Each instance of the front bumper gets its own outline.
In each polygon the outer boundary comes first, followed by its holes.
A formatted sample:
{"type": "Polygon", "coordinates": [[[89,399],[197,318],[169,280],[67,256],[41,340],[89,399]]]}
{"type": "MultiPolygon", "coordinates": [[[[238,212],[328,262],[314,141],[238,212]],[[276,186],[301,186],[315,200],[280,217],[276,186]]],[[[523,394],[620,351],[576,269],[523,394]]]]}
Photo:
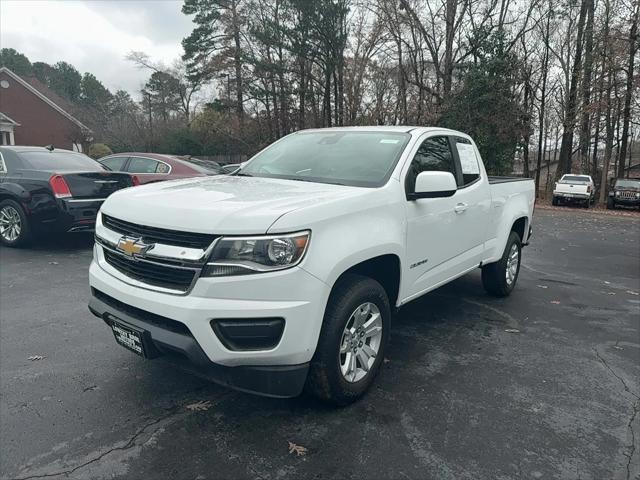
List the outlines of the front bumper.
{"type": "Polygon", "coordinates": [[[115,319],[145,331],[145,349],[150,357],[161,356],[187,370],[221,384],[241,391],[282,398],[298,396],[302,391],[308,373],[308,363],[297,365],[259,366],[242,366],[230,367],[211,362],[188,329],[179,327],[178,322],[125,305],[99,291],[92,289],[92,295],[89,305],[90,311],[110,326],[115,319]]]}
{"type": "Polygon", "coordinates": [[[620,205],[629,206],[640,206],[640,198],[633,198],[614,196],[610,196],[616,204],[620,205]]]}
{"type": "Polygon", "coordinates": [[[554,190],[553,195],[553,196],[567,200],[577,200],[582,201],[587,200],[591,198],[591,194],[569,193],[559,192],[555,192],[554,190]]]}
{"type": "MultiPolygon", "coordinates": [[[[156,328],[139,327],[151,332],[151,336],[161,344],[161,352],[177,351],[193,365],[215,370],[226,367],[246,367],[270,377],[270,372],[285,370],[288,375],[306,374],[306,365],[311,359],[315,351],[330,287],[299,267],[275,272],[232,277],[199,278],[186,296],[159,292],[134,282],[105,261],[102,248],[96,245],[90,271],[90,286],[115,301],[108,304],[94,296],[89,307],[103,319],[111,315],[128,322],[132,316],[126,309],[133,308],[137,312],[163,317],[186,327],[189,345],[185,345],[185,337],[167,335],[156,328]],[[212,325],[218,320],[252,320],[266,317],[284,319],[284,329],[278,342],[274,347],[264,350],[230,350],[217,335],[212,325]]],[[[256,389],[233,384],[237,388],[256,392],[256,389]]],[[[289,379],[295,391],[301,384],[289,379]]],[[[280,393],[275,396],[291,396],[290,392],[280,393]]],[[[134,315],[133,321],[142,321],[139,315],[134,315]]],[[[221,383],[232,384],[222,378],[221,383]]]]}

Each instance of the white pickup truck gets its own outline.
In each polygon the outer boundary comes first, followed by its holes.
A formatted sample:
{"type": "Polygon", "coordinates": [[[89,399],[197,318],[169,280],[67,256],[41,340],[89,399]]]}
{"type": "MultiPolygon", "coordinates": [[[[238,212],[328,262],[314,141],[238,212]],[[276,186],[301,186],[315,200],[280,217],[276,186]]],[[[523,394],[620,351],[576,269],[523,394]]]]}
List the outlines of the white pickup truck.
{"type": "Polygon", "coordinates": [[[163,355],[228,386],[244,391],[279,397],[297,396],[305,389],[326,401],[344,405],[360,397],[372,383],[382,363],[394,312],[402,305],[480,266],[485,289],[493,295],[508,296],[518,279],[522,247],[529,241],[534,203],[534,183],[528,179],[488,177],[473,139],[464,133],[438,128],[410,127],[351,127],[297,131],[263,150],[232,175],[171,181],[125,189],[110,196],[102,207],[96,226],[96,243],[90,271],[91,298],[89,309],[111,327],[118,343],[147,358],[163,355]]]}
{"type": "Polygon", "coordinates": [[[595,189],[593,179],[588,175],[564,174],[554,186],[553,193],[552,204],[556,206],[564,202],[577,202],[582,204],[585,208],[589,208],[593,203],[595,199],[595,189]]]}

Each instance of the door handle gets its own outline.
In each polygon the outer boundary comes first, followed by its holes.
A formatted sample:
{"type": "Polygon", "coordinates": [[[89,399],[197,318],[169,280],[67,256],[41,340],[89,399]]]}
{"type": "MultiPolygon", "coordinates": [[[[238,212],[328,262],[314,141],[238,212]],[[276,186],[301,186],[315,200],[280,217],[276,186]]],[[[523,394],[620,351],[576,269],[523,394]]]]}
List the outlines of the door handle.
{"type": "Polygon", "coordinates": [[[468,205],[465,203],[459,203],[455,206],[454,211],[457,213],[455,214],[460,214],[465,212],[467,208],[468,205]]]}

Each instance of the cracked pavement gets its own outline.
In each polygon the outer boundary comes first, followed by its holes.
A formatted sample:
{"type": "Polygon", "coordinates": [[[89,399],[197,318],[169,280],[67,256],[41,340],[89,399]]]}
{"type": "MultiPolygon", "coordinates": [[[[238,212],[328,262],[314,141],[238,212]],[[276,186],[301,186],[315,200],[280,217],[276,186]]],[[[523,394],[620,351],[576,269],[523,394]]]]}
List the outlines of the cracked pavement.
{"type": "Polygon", "coordinates": [[[507,300],[485,296],[477,271],[406,306],[396,320],[382,373],[368,395],[354,406],[333,410],[304,397],[290,400],[267,399],[234,392],[183,372],[159,360],[145,361],[116,345],[109,329],[87,311],[87,270],[91,255],[91,237],[81,236],[55,239],[29,250],[0,249],[0,479],[92,479],[131,478],[178,479],[239,478],[325,478],[492,479],[526,478],[639,479],[640,471],[640,219],[547,209],[536,211],[532,244],[526,250],[517,288],[507,300]],[[307,448],[306,455],[289,454],[289,442],[307,448]],[[187,409],[199,401],[204,408],[187,409]]]}

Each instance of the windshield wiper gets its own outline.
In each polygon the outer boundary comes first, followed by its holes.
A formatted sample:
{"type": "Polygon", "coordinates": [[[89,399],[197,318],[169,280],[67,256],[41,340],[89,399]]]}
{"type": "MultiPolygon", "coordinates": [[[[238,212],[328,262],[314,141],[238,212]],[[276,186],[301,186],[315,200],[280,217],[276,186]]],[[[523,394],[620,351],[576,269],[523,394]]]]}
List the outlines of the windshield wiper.
{"type": "Polygon", "coordinates": [[[239,171],[231,175],[234,176],[251,177],[253,177],[253,175],[246,173],[244,173],[239,171]]]}

